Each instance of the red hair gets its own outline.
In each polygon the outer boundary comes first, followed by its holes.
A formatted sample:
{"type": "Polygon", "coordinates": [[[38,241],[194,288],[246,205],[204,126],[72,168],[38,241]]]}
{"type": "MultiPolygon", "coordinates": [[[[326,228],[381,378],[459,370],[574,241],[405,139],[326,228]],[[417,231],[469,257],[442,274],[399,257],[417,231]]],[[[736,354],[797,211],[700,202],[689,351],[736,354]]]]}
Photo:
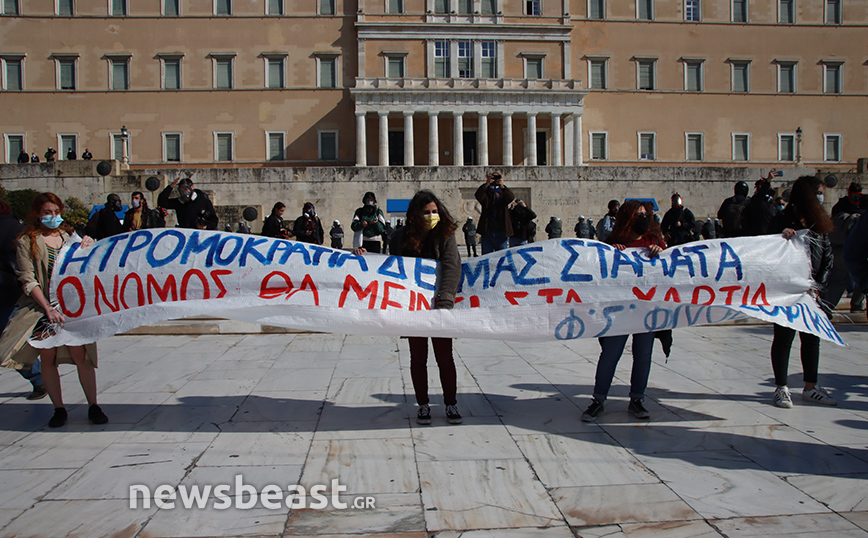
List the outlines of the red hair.
{"type": "MultiPolygon", "coordinates": [[[[39,235],[51,230],[42,224],[39,214],[45,204],[51,203],[57,206],[62,214],[64,210],[64,205],[61,199],[53,193],[49,192],[45,192],[38,195],[34,198],[29,212],[26,218],[26,226],[18,237],[28,236],[30,240],[30,255],[33,260],[37,260],[40,255],[38,248],[38,244],[35,238],[39,235]]],[[[68,232],[70,227],[64,222],[60,227],[68,232]]]]}

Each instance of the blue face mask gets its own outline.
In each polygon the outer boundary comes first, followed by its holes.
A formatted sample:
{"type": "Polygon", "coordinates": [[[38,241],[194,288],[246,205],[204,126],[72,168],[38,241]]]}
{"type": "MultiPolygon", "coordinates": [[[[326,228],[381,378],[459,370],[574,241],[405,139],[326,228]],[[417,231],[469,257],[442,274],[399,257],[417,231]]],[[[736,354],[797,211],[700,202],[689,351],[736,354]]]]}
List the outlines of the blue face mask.
{"type": "Polygon", "coordinates": [[[63,218],[59,215],[52,215],[50,216],[45,216],[41,218],[41,223],[48,228],[53,230],[59,227],[62,222],[63,222],[63,218]]]}

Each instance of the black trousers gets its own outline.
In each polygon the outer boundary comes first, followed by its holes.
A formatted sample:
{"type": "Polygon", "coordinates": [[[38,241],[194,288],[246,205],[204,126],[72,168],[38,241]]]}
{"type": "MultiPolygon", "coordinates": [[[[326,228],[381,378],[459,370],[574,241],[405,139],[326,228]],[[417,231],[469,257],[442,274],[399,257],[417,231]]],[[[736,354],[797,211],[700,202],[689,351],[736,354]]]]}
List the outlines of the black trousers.
{"type": "MultiPolygon", "coordinates": [[[[776,386],[782,386],[787,385],[789,356],[797,330],[774,324],[774,336],[771,349],[771,358],[776,386]]],[[[818,378],[819,352],[820,338],[809,333],[799,332],[801,343],[801,358],[803,370],[803,379],[805,383],[816,383],[818,378]]]]}

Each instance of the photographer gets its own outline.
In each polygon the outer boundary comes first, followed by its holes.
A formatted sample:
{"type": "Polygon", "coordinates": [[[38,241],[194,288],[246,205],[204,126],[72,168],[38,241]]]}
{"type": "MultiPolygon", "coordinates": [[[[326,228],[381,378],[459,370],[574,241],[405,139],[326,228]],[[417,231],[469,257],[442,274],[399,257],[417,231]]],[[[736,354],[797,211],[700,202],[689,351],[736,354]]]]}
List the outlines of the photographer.
{"type": "Polygon", "coordinates": [[[494,172],[488,175],[486,182],[477,189],[475,197],[482,207],[480,220],[476,231],[481,237],[482,255],[508,248],[508,239],[514,235],[512,223],[508,208],[515,198],[514,194],[504,185],[502,175],[498,172],[494,172]]]}
{"type": "Polygon", "coordinates": [[[188,177],[183,179],[178,177],[159,194],[158,205],[163,208],[175,210],[179,228],[217,230],[218,219],[212,203],[206,194],[198,189],[194,189],[192,180],[188,177]],[[178,185],[178,197],[169,199],[172,191],[178,185]]]}

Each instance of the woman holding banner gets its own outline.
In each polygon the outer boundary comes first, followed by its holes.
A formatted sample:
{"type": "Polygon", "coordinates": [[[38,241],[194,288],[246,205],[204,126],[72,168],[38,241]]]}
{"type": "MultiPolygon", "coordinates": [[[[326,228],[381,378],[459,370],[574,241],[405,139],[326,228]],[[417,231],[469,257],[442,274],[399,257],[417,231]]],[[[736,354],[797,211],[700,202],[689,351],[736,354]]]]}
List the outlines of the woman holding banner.
{"type": "MultiPolygon", "coordinates": [[[[646,248],[650,257],[658,256],[666,247],[660,228],[651,218],[642,202],[635,200],[629,200],[620,207],[614,227],[605,242],[620,250],[627,248],[646,248]]],[[[593,422],[604,410],[604,404],[613,380],[616,368],[625,346],[629,335],[599,337],[601,354],[597,365],[593,398],[592,402],[581,417],[584,422],[593,422]]],[[[633,334],[632,346],[633,364],[631,378],[629,413],[637,419],[646,420],[651,416],[644,406],[644,395],[650,373],[655,332],[633,334]]]]}
{"type": "MultiPolygon", "coordinates": [[[[790,239],[796,235],[796,230],[807,230],[806,242],[809,248],[813,280],[817,287],[809,291],[816,298],[822,297],[830,281],[833,262],[833,252],[828,234],[833,228],[833,223],[822,207],[822,199],[824,195],[824,186],[820,179],[814,176],[802,176],[793,185],[788,205],[783,212],[773,218],[769,226],[769,233],[782,233],[785,238],[790,239]]],[[[776,387],[774,398],[774,405],[784,408],[793,408],[793,403],[787,384],[789,355],[796,330],[775,324],[771,355],[776,387]]],[[[801,399],[818,404],[834,406],[838,403],[825,389],[817,385],[820,338],[809,333],[800,332],[804,387],[801,399]]]]}
{"type": "MultiPolygon", "coordinates": [[[[454,235],[458,225],[439,199],[431,191],[423,190],[416,193],[408,206],[405,226],[396,229],[391,238],[390,254],[394,256],[418,257],[436,260],[440,263],[441,273],[439,284],[433,305],[433,309],[452,309],[460,280],[461,272],[461,263],[456,240],[454,235]]],[[[463,420],[457,408],[457,377],[452,350],[452,338],[431,338],[443,390],[447,421],[452,424],[459,424],[463,420]]],[[[427,373],[428,337],[408,337],[410,352],[410,369],[416,399],[418,406],[417,423],[424,425],[432,423],[429,402],[427,373]]],[[[360,255],[367,251],[363,248],[358,248],[354,252],[360,255]]]]}
{"type": "MultiPolygon", "coordinates": [[[[60,380],[57,363],[76,364],[79,379],[89,405],[88,418],[95,424],[104,424],[109,420],[97,404],[97,394],[95,368],[97,364],[96,344],[40,349],[33,348],[27,341],[28,337],[38,340],[51,334],[55,326],[63,324],[64,318],[58,309],[56,299],[51,296],[50,280],[54,263],[64,243],[69,237],[69,225],[64,223],[61,215],[64,206],[59,197],[52,193],[43,193],[35,197],[24,229],[17,242],[17,275],[23,287],[24,294],[18,302],[16,310],[0,340],[0,352],[4,366],[16,368],[33,364],[38,354],[41,358],[43,383],[55,408],[49,427],[62,427],[67,422],[67,413],[63,404],[60,380]]],[[[93,238],[85,237],[80,245],[83,249],[93,244],[93,238]]]]}

